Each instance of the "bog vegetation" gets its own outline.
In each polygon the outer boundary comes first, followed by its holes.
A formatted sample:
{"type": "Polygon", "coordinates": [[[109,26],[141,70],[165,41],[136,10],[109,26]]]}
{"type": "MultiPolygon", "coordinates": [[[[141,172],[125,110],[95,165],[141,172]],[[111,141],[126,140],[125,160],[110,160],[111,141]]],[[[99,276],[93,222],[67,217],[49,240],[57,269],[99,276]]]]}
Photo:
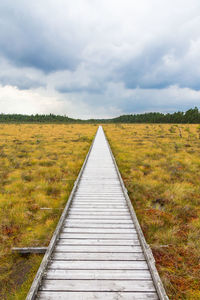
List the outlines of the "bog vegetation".
{"type": "Polygon", "coordinates": [[[97,127],[92,125],[12,125],[1,124],[0,127],[0,299],[25,299],[28,290],[42,259],[42,255],[32,255],[25,257],[11,253],[11,247],[47,246],[58,221],[63,208],[65,205],[75,180],[89,148],[97,127]],[[53,208],[50,210],[43,210],[40,208],[53,208]]]}
{"type": "MultiPolygon", "coordinates": [[[[176,124],[109,124],[104,126],[105,130],[118,164],[147,241],[151,245],[158,268],[170,299],[176,300],[181,299],[193,300],[200,299],[199,285],[200,279],[200,162],[199,154],[200,146],[200,125],[176,124]]],[[[0,299],[19,300],[24,299],[42,259],[42,255],[32,255],[25,257],[11,253],[11,247],[40,246],[47,246],[61,214],[62,209],[65,205],[74,181],[83,162],[97,128],[97,125],[77,124],[60,125],[52,124],[0,124],[0,291],[0,299]],[[53,208],[50,210],[44,210],[40,208],[53,208]]]]}
{"type": "Polygon", "coordinates": [[[166,290],[170,299],[176,300],[180,299],[195,300],[200,299],[200,183],[200,125],[143,124],[127,125],[115,124],[117,125],[105,125],[104,128],[111,145],[114,154],[134,207],[146,238],[151,247],[166,290]]]}

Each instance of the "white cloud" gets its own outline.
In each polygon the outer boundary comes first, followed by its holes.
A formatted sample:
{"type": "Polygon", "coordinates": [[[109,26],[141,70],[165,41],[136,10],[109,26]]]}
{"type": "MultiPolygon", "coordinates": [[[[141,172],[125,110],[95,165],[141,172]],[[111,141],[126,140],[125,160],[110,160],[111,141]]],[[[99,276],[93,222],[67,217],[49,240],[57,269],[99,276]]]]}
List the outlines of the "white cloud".
{"type": "Polygon", "coordinates": [[[44,95],[43,91],[40,88],[38,91],[30,90],[20,90],[16,87],[12,86],[3,86],[5,87],[0,86],[0,108],[1,112],[6,113],[21,113],[34,114],[39,112],[42,113],[53,113],[51,112],[59,113],[62,109],[62,102],[59,101],[57,97],[48,95],[44,95]]]}

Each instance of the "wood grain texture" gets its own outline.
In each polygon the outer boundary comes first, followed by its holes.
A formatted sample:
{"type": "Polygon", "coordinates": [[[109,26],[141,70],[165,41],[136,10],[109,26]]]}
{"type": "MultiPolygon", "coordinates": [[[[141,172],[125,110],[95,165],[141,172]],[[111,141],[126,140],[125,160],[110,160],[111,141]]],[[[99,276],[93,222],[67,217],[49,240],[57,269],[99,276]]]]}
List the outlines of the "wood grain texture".
{"type": "MultiPolygon", "coordinates": [[[[133,253],[135,252],[129,253],[87,253],[69,253],[71,252],[66,253],[54,252],[54,254],[52,256],[52,260],[75,260],[79,261],[84,260],[97,260],[102,261],[100,260],[111,261],[116,261],[121,260],[119,261],[124,261],[129,260],[127,261],[135,260],[139,261],[140,260],[145,260],[143,253],[133,253]]],[[[113,271],[112,274],[114,273],[113,271]]]]}
{"type": "Polygon", "coordinates": [[[143,252],[141,246],[129,246],[111,245],[113,246],[105,245],[97,245],[99,246],[93,245],[89,246],[79,245],[56,245],[55,250],[55,251],[62,252],[85,252],[89,253],[94,252],[98,253],[107,252],[116,253],[116,252],[120,253],[139,252],[143,252]]]}
{"type": "Polygon", "coordinates": [[[66,260],[60,261],[54,260],[52,259],[49,265],[50,270],[51,269],[58,269],[56,270],[63,269],[77,269],[82,270],[80,269],[85,269],[89,270],[90,269],[117,270],[121,269],[124,270],[129,270],[133,269],[133,270],[137,269],[142,270],[148,270],[148,267],[146,261],[95,261],[68,261],[64,261],[66,260]]]}
{"type": "Polygon", "coordinates": [[[55,292],[43,291],[38,293],[38,295],[39,299],[44,300],[157,300],[159,299],[156,293],[154,292],[148,293],[150,292],[138,292],[140,293],[134,292],[122,292],[124,291],[118,292],[113,292],[115,291],[107,292],[66,292],[55,292]]]}
{"type": "Polygon", "coordinates": [[[115,225],[122,224],[133,224],[131,218],[121,218],[121,216],[119,220],[119,218],[103,218],[103,219],[98,217],[94,218],[88,218],[84,216],[77,218],[69,217],[68,215],[67,221],[66,219],[65,224],[67,224],[67,222],[72,222],[78,224],[76,225],[83,223],[88,222],[86,223],[99,224],[117,224],[115,225]]]}
{"type": "Polygon", "coordinates": [[[138,279],[145,280],[151,280],[151,278],[150,273],[146,270],[56,270],[48,269],[48,271],[46,275],[46,279],[64,279],[64,280],[68,279],[76,280],[80,279],[84,279],[109,280],[140,280],[138,279]]]}
{"type": "Polygon", "coordinates": [[[128,234],[126,233],[136,234],[136,230],[131,228],[132,229],[124,229],[108,228],[110,229],[104,228],[74,228],[66,227],[68,228],[63,228],[62,234],[63,233],[93,233],[100,234],[98,233],[105,234],[113,234],[111,233],[118,234],[128,234]]]}
{"type": "Polygon", "coordinates": [[[139,246],[140,244],[139,240],[137,239],[72,239],[60,238],[57,244],[58,245],[77,245],[94,246],[107,245],[114,246],[118,245],[123,246],[129,246],[127,245],[134,246],[139,246]]]}
{"type": "Polygon", "coordinates": [[[116,233],[61,233],[60,236],[60,238],[68,238],[73,239],[71,238],[78,239],[84,239],[82,238],[89,239],[125,239],[133,239],[137,238],[137,234],[135,233],[124,233],[120,234],[116,233]]]}
{"type": "Polygon", "coordinates": [[[90,223],[85,221],[86,222],[74,222],[66,221],[63,228],[101,228],[102,230],[105,229],[128,229],[132,228],[135,229],[134,225],[131,223],[126,224],[116,223],[98,223],[94,222],[90,223]]]}
{"type": "Polygon", "coordinates": [[[48,279],[44,280],[40,290],[47,290],[47,291],[51,290],[56,291],[56,290],[61,291],[102,291],[106,292],[110,291],[121,292],[119,291],[136,292],[155,292],[155,288],[152,282],[153,281],[145,280],[91,280],[52,280],[48,279]]]}

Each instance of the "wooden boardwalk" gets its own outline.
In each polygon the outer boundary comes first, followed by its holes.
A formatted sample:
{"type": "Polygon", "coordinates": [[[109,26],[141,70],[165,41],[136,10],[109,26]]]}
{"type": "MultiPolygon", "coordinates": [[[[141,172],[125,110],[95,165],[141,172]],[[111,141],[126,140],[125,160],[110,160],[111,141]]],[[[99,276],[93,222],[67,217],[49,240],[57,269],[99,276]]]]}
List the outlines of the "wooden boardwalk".
{"type": "Polygon", "coordinates": [[[37,299],[46,300],[64,299],[69,300],[103,300],[168,299],[166,295],[154,264],[153,256],[145,240],[127,194],[111,151],[101,126],[99,129],[89,152],[61,218],[28,295],[27,300],[37,299]]]}

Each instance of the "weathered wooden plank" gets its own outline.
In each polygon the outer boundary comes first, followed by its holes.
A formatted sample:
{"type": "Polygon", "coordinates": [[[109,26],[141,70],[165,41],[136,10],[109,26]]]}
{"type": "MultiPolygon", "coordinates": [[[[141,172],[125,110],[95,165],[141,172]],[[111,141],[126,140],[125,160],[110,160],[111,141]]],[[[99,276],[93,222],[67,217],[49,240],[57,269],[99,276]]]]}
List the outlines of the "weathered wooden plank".
{"type": "Polygon", "coordinates": [[[88,269],[86,270],[93,269],[104,269],[102,270],[111,269],[115,270],[119,269],[128,270],[133,269],[148,270],[148,267],[146,261],[89,261],[91,260],[85,261],[68,261],[64,260],[62,261],[52,260],[49,265],[50,270],[51,269],[88,269]]]}
{"type": "Polygon", "coordinates": [[[99,179],[93,182],[93,183],[88,179],[89,180],[85,180],[85,182],[78,185],[81,191],[83,187],[89,184],[91,188],[99,188],[104,189],[105,192],[106,190],[110,191],[109,188],[112,190],[113,188],[116,192],[118,190],[121,194],[121,187],[120,183],[111,184],[111,181],[109,180],[105,180],[107,179],[99,181],[99,179]],[[103,182],[104,180],[104,183],[102,184],[98,182],[103,182]]]}
{"type": "Polygon", "coordinates": [[[113,201],[100,199],[95,200],[91,200],[91,201],[86,199],[84,200],[76,199],[73,203],[71,207],[75,207],[79,208],[81,206],[88,206],[96,208],[94,207],[98,206],[99,207],[104,206],[112,208],[115,207],[123,208],[124,207],[128,208],[127,204],[124,202],[120,200],[111,200],[113,201]]]}
{"type": "Polygon", "coordinates": [[[68,220],[76,219],[80,219],[84,220],[82,219],[99,220],[103,221],[108,220],[118,220],[116,221],[120,223],[120,220],[130,220],[131,222],[131,218],[130,215],[123,216],[123,215],[118,216],[114,215],[105,215],[107,216],[101,215],[102,216],[96,215],[97,216],[89,214],[87,215],[79,215],[71,214],[69,215],[68,216],[68,220]]]}
{"type": "Polygon", "coordinates": [[[86,223],[80,222],[77,225],[77,222],[70,222],[66,221],[63,228],[67,227],[74,228],[102,228],[103,231],[104,227],[106,229],[112,228],[119,229],[127,229],[131,228],[133,229],[135,228],[133,224],[121,224],[103,223],[90,223],[84,222],[86,223]]]}
{"type": "Polygon", "coordinates": [[[96,182],[96,186],[95,184],[91,185],[85,184],[80,184],[79,187],[79,191],[90,191],[88,192],[92,191],[97,190],[104,193],[112,193],[110,192],[118,193],[122,193],[121,187],[119,183],[119,185],[100,184],[99,185],[99,180],[97,180],[96,182]]]}
{"type": "Polygon", "coordinates": [[[112,195],[113,196],[111,197],[116,199],[121,197],[122,196],[121,193],[117,192],[115,193],[111,191],[110,191],[111,193],[110,194],[106,193],[101,193],[100,190],[97,189],[92,192],[84,191],[79,191],[79,193],[77,193],[77,196],[86,196],[86,194],[88,198],[89,196],[93,198],[97,196],[94,195],[98,195],[98,198],[103,197],[107,198],[108,197],[112,195]]]}
{"type": "Polygon", "coordinates": [[[121,190],[121,187],[117,188],[116,187],[110,188],[109,187],[105,188],[106,187],[98,185],[98,183],[97,183],[95,188],[89,189],[85,190],[87,189],[81,188],[79,185],[79,188],[76,194],[75,199],[80,196],[81,197],[98,197],[103,195],[104,196],[110,197],[114,198],[115,197],[123,199],[123,194],[121,190]]]}
{"type": "Polygon", "coordinates": [[[127,280],[131,279],[146,280],[151,280],[151,276],[148,270],[56,270],[48,269],[48,271],[46,275],[46,279],[76,279],[98,279],[96,280],[102,279],[106,280],[110,279],[114,280],[118,279],[119,280],[127,280]]]}
{"type": "Polygon", "coordinates": [[[84,208],[109,208],[107,209],[112,208],[116,208],[118,209],[123,208],[127,208],[127,209],[129,208],[125,205],[127,204],[122,204],[121,202],[117,203],[109,204],[106,202],[102,203],[96,202],[95,203],[91,202],[87,202],[87,203],[77,201],[70,207],[73,208],[79,208],[77,209],[84,208]]]}
{"type": "Polygon", "coordinates": [[[87,195],[89,196],[77,196],[74,198],[74,202],[91,202],[89,203],[97,202],[101,202],[109,204],[109,203],[111,204],[116,202],[126,204],[126,202],[124,198],[120,196],[121,197],[111,196],[113,197],[91,196],[87,195]]]}
{"type": "Polygon", "coordinates": [[[135,233],[130,234],[122,233],[124,234],[111,233],[113,234],[106,233],[100,234],[102,233],[94,233],[96,234],[91,233],[85,234],[87,233],[61,233],[60,236],[61,239],[66,239],[68,238],[73,239],[71,238],[78,239],[113,239],[122,239],[120,240],[127,239],[133,239],[137,238],[137,234],[135,233]]]}
{"type": "Polygon", "coordinates": [[[116,216],[114,217],[125,216],[130,217],[130,215],[128,211],[123,212],[117,211],[118,212],[106,211],[94,212],[90,211],[92,212],[84,211],[76,211],[78,212],[70,210],[69,212],[69,216],[75,216],[79,215],[80,216],[84,215],[88,216],[86,215],[95,216],[116,216]]]}
{"type": "Polygon", "coordinates": [[[126,203],[125,199],[123,198],[125,197],[119,196],[100,196],[102,195],[96,196],[98,195],[90,196],[89,195],[85,196],[82,195],[78,196],[76,194],[76,197],[74,197],[74,201],[92,202],[94,201],[95,203],[95,201],[111,203],[115,202],[119,202],[126,203]]]}
{"type": "Polygon", "coordinates": [[[129,233],[134,234],[132,233],[136,234],[136,230],[131,228],[132,229],[124,229],[108,228],[110,229],[102,228],[78,228],[64,227],[62,231],[62,233],[100,233],[104,234],[113,233],[118,234],[122,233],[125,234],[129,233]]]}
{"type": "Polygon", "coordinates": [[[114,291],[108,292],[57,292],[59,291],[54,292],[44,291],[40,291],[38,294],[40,300],[95,300],[146,300],[158,300],[158,295],[154,292],[122,292],[124,291],[116,292],[112,292],[114,291]]]}
{"type": "Polygon", "coordinates": [[[103,196],[105,197],[100,197],[100,196],[98,197],[80,197],[75,199],[74,202],[75,203],[81,202],[84,203],[91,203],[89,204],[97,203],[101,204],[101,203],[109,205],[115,204],[126,205],[126,202],[122,199],[118,197],[108,197],[110,198],[103,196]]]}
{"type": "Polygon", "coordinates": [[[65,224],[72,223],[76,223],[78,225],[83,223],[83,224],[87,223],[88,224],[116,224],[116,227],[119,224],[127,224],[132,225],[133,223],[131,219],[121,219],[121,218],[116,220],[110,219],[97,219],[96,217],[94,221],[94,219],[80,218],[72,218],[68,217],[65,222],[65,224]]]}
{"type": "Polygon", "coordinates": [[[155,288],[152,282],[153,281],[145,280],[90,280],[49,280],[47,279],[43,281],[43,285],[40,288],[40,290],[51,290],[56,291],[54,290],[63,291],[111,291],[115,290],[117,292],[125,291],[130,292],[136,292],[140,291],[147,292],[155,292],[155,288]]]}
{"type": "MultiPolygon", "coordinates": [[[[83,175],[82,180],[86,180],[84,181],[85,182],[81,181],[79,186],[81,190],[84,189],[94,189],[99,187],[103,187],[105,189],[100,191],[102,192],[107,191],[109,192],[109,186],[111,190],[116,188],[116,190],[118,189],[121,193],[120,186],[121,188],[119,180],[117,183],[117,178],[115,178],[113,182],[111,180],[107,180],[107,177],[108,175],[112,177],[114,173],[110,172],[105,168],[101,168],[101,174],[100,171],[100,166],[99,168],[96,164],[96,169],[95,171],[98,176],[98,177],[94,178],[92,183],[88,185],[88,181],[89,183],[93,173],[95,172],[90,172],[90,175],[89,172],[89,165],[88,163],[86,172],[83,175]],[[84,179],[86,175],[87,175],[88,180],[84,179]],[[101,175],[101,180],[99,180],[99,175],[100,177],[101,175]],[[102,175],[104,175],[104,178],[102,178],[102,175]],[[97,172],[97,170],[98,171],[98,175],[97,172]],[[108,172],[107,173],[107,174],[104,173],[108,172]],[[98,167],[98,170],[97,169],[98,167]]],[[[114,167],[113,165],[112,168],[114,167]]],[[[93,163],[94,165],[94,162],[93,163]]]]}
{"type": "Polygon", "coordinates": [[[125,199],[121,198],[121,195],[119,194],[113,194],[109,196],[110,195],[101,194],[97,191],[95,191],[94,194],[88,194],[90,193],[85,194],[82,192],[80,192],[82,193],[77,195],[77,198],[75,198],[75,201],[80,200],[85,201],[83,200],[88,201],[92,200],[90,201],[96,201],[94,200],[99,201],[97,200],[107,201],[111,200],[112,201],[122,201],[125,199]]]}
{"type": "MultiPolygon", "coordinates": [[[[88,186],[92,188],[101,188],[105,189],[100,191],[102,192],[110,192],[109,187],[112,189],[115,189],[121,193],[121,189],[120,191],[121,186],[117,178],[115,178],[112,184],[112,180],[106,177],[109,176],[109,175],[112,177],[116,175],[111,174],[107,174],[105,175],[106,171],[105,169],[103,170],[102,168],[102,172],[104,172],[105,177],[102,177],[102,174],[95,174],[97,175],[93,182],[91,181],[92,173],[90,176],[88,173],[87,178],[88,179],[84,179],[84,182],[80,183],[79,187],[80,189],[79,191],[83,189],[84,189],[85,186],[88,186]]],[[[85,178],[85,176],[87,175],[83,174],[83,178],[85,178]]],[[[87,165],[87,168],[89,168],[89,165],[87,165]]],[[[95,167],[98,168],[98,167],[99,166],[95,167]]]]}
{"type": "MultiPolygon", "coordinates": [[[[98,179],[94,180],[93,181],[88,178],[87,180],[84,179],[85,175],[84,173],[82,180],[80,182],[79,187],[81,188],[87,186],[88,186],[88,182],[90,187],[100,187],[107,188],[112,187],[110,188],[120,187],[121,189],[121,186],[118,179],[117,178],[114,180],[107,180],[107,178],[103,179],[100,182],[98,179]]],[[[89,168],[89,165],[88,166],[89,168]]]]}
{"type": "Polygon", "coordinates": [[[116,213],[120,212],[124,212],[129,213],[128,208],[124,207],[126,208],[107,208],[106,206],[104,207],[93,207],[95,208],[89,207],[78,207],[80,208],[75,207],[71,207],[70,212],[71,213],[77,213],[82,212],[80,213],[84,212],[95,213],[104,212],[102,213],[109,212],[118,212],[116,213]]]}
{"type": "Polygon", "coordinates": [[[130,261],[131,260],[145,260],[143,253],[133,253],[135,252],[129,253],[70,253],[66,253],[54,252],[52,259],[57,260],[79,260],[77,261],[86,260],[112,260],[116,261],[121,260],[127,261],[126,260],[130,261]]]}
{"type": "MultiPolygon", "coordinates": [[[[119,183],[119,181],[116,175],[114,179],[113,177],[109,179],[110,178],[103,178],[105,179],[101,178],[103,179],[98,183],[101,184],[105,185],[107,184],[114,185],[118,185],[119,183]]],[[[95,185],[97,181],[96,179],[92,178],[86,178],[86,174],[85,176],[86,173],[84,173],[80,181],[80,184],[88,184],[86,183],[91,182],[91,185],[95,185]]],[[[90,164],[91,162],[91,156],[90,158],[90,164]]],[[[89,167],[89,164],[88,165],[89,167]]]]}
{"type": "Polygon", "coordinates": [[[113,205],[111,204],[115,204],[126,205],[125,199],[122,199],[118,197],[109,197],[109,198],[104,196],[102,196],[97,197],[81,197],[74,199],[73,205],[75,203],[88,203],[96,205],[95,204],[95,203],[113,205]]]}
{"type": "MultiPolygon", "coordinates": [[[[110,179],[108,178],[102,178],[102,180],[97,182],[100,182],[97,184],[102,185],[109,185],[114,186],[119,184],[118,178],[115,175],[115,178],[111,177],[110,179]]],[[[89,182],[91,182],[91,185],[96,185],[97,180],[95,178],[87,177],[86,179],[86,173],[84,173],[80,181],[80,185],[82,184],[84,185],[88,183],[89,182]]],[[[90,162],[89,161],[88,164],[89,167],[89,162],[91,166],[92,165],[91,162],[91,156],[90,158],[90,162]]],[[[96,158],[95,159],[96,161],[96,158]]],[[[113,167],[113,164],[112,165],[113,167]]]]}
{"type": "Polygon", "coordinates": [[[111,245],[109,246],[116,245],[126,246],[131,245],[136,246],[140,245],[140,243],[138,239],[70,239],[60,238],[57,244],[58,245],[97,245],[111,245]]]}
{"type": "Polygon", "coordinates": [[[105,188],[101,187],[93,189],[86,189],[80,188],[78,193],[77,194],[77,195],[81,195],[79,194],[80,192],[82,196],[83,195],[87,194],[88,196],[91,195],[95,195],[95,194],[107,196],[105,195],[112,195],[112,197],[114,196],[118,196],[122,195],[122,193],[120,189],[119,190],[113,189],[108,189],[108,191],[105,190],[105,188]],[[102,194],[102,190],[103,188],[104,192],[102,194]]]}
{"type": "Polygon", "coordinates": [[[86,246],[80,245],[79,246],[75,245],[56,245],[55,250],[53,251],[64,252],[88,252],[86,253],[93,252],[101,253],[104,252],[110,252],[112,253],[119,252],[117,253],[121,252],[125,253],[130,252],[143,252],[142,248],[139,246],[129,246],[131,245],[125,246],[118,246],[120,245],[114,246],[110,246],[106,245],[102,246],[101,245],[95,246],[94,245],[90,246],[86,246]]]}
{"type": "MultiPolygon", "coordinates": [[[[117,190],[109,191],[111,190],[105,191],[105,190],[101,188],[101,190],[99,187],[98,191],[98,194],[95,193],[94,194],[92,190],[90,193],[89,189],[86,190],[79,188],[76,193],[76,196],[92,196],[92,197],[95,196],[108,196],[115,197],[115,196],[119,197],[123,197],[123,193],[121,189],[117,190]]],[[[105,169],[104,172],[106,172],[105,169]]]]}
{"type": "Polygon", "coordinates": [[[124,200],[116,199],[90,199],[86,198],[88,199],[76,199],[73,203],[73,205],[79,206],[80,205],[90,205],[95,206],[97,205],[101,206],[105,205],[112,206],[116,205],[128,207],[125,202],[124,200]]]}
{"type": "Polygon", "coordinates": [[[78,207],[76,208],[85,207],[105,207],[105,206],[110,208],[113,207],[119,208],[121,207],[128,208],[128,207],[125,202],[120,201],[116,200],[111,200],[113,201],[107,200],[91,200],[91,201],[87,199],[88,200],[78,200],[74,201],[72,207],[78,207]]]}

